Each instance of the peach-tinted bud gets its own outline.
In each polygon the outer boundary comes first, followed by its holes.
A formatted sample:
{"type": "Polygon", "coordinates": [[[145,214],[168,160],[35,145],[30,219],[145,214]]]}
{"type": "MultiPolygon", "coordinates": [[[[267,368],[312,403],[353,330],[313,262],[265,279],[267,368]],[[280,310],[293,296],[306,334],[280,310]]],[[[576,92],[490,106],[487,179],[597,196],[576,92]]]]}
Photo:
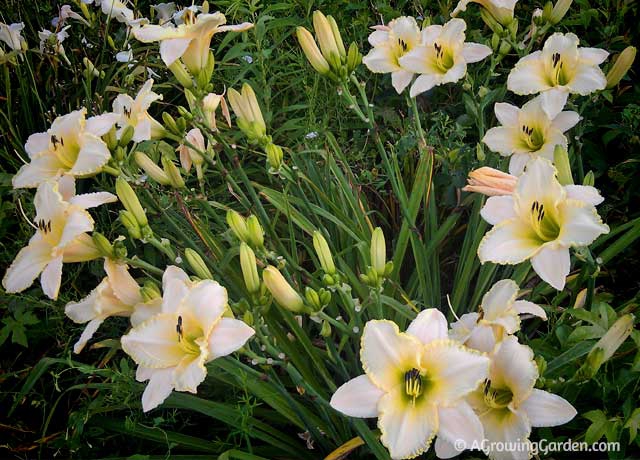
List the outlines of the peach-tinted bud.
{"type": "Polygon", "coordinates": [[[515,188],[517,177],[489,167],[481,167],[481,168],[471,171],[467,180],[469,184],[463,188],[464,191],[480,193],[488,196],[511,195],[515,188]]]}

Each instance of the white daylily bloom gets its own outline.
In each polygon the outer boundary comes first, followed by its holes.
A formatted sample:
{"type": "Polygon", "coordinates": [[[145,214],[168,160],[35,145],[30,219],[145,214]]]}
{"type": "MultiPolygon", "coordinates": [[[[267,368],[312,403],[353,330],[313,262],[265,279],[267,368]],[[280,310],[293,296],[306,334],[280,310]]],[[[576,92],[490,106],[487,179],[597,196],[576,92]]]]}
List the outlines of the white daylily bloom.
{"type": "Polygon", "coordinates": [[[169,266],[163,276],[163,293],[161,311],[135,327],[121,339],[123,349],[138,365],[136,376],[138,381],[150,380],[142,396],[143,411],[148,411],[158,406],[175,390],[196,393],[198,385],[205,379],[207,372],[205,364],[216,358],[227,355],[241,348],[254,333],[253,329],[240,320],[225,316],[228,310],[227,290],[214,281],[206,280],[191,282],[185,272],[177,267],[169,266]]]}
{"type": "Polygon", "coordinates": [[[457,16],[462,11],[466,11],[467,5],[470,3],[478,3],[483,7],[494,17],[496,21],[503,25],[508,25],[513,19],[515,6],[518,0],[460,0],[451,15],[453,17],[457,16]]]}
{"type": "Polygon", "coordinates": [[[46,51],[54,54],[58,54],[62,56],[66,59],[66,54],[62,43],[69,35],[67,31],[71,26],[66,26],[56,33],[48,30],[43,30],[38,33],[40,41],[39,47],[40,51],[44,53],[46,51]]]}
{"type": "Polygon", "coordinates": [[[193,75],[198,74],[201,69],[205,67],[209,59],[210,43],[213,35],[220,32],[233,31],[237,32],[247,30],[254,26],[250,22],[237,25],[222,25],[226,23],[225,15],[218,12],[210,14],[200,14],[196,16],[191,10],[185,9],[183,18],[184,23],[177,26],[166,24],[162,26],[158,25],[146,25],[134,30],[134,36],[143,43],[160,42],[160,50],[161,58],[167,66],[170,66],[180,58],[193,75]]]}
{"type": "MultiPolygon", "coordinates": [[[[99,4],[101,7],[103,13],[117,20],[118,22],[127,24],[134,20],[134,14],[132,10],[127,7],[127,3],[119,0],[101,0],[99,4]]],[[[96,1],[96,5],[98,4],[96,1]]]]}
{"type": "Polygon", "coordinates": [[[594,198],[589,190],[575,187],[562,187],[556,177],[556,170],[550,162],[543,158],[537,158],[528,162],[525,172],[519,177],[513,195],[489,197],[481,212],[482,217],[495,227],[485,235],[478,248],[478,253],[481,263],[490,262],[501,264],[517,264],[530,259],[533,268],[541,279],[560,291],[564,288],[566,278],[570,270],[570,257],[569,248],[590,245],[599,235],[609,233],[609,227],[603,223],[593,204],[594,198]]]}
{"type": "Polygon", "coordinates": [[[79,14],[73,11],[70,5],[64,5],[60,8],[60,12],[57,17],[53,18],[51,22],[54,27],[62,27],[66,22],[69,18],[77,20],[81,22],[86,25],[89,25],[89,22],[79,14]]]}
{"type": "Polygon", "coordinates": [[[121,51],[117,53],[116,54],[116,61],[123,63],[127,63],[133,61],[133,50],[129,48],[128,50],[121,51]]]}
{"type": "Polygon", "coordinates": [[[161,25],[167,22],[171,21],[172,17],[176,12],[176,6],[174,2],[170,2],[166,3],[159,3],[150,7],[156,12],[157,16],[158,23],[161,25]]]}
{"type": "Polygon", "coordinates": [[[24,23],[15,23],[8,25],[0,22],[0,40],[6,43],[12,50],[17,51],[21,51],[23,44],[26,44],[26,40],[22,37],[21,32],[24,28],[24,23]]]}
{"type": "Polygon", "coordinates": [[[368,40],[373,47],[362,61],[372,73],[391,73],[393,86],[399,95],[409,84],[413,78],[413,72],[403,69],[398,60],[421,42],[421,33],[415,19],[411,17],[403,16],[390,21],[388,25],[380,25],[372,27],[374,31],[369,35],[368,40]]]}
{"type": "Polygon", "coordinates": [[[413,458],[426,451],[436,435],[436,453],[439,442],[452,443],[459,438],[470,444],[483,439],[483,433],[478,419],[463,398],[478,387],[487,376],[489,360],[483,355],[447,338],[447,323],[443,314],[435,309],[429,309],[421,312],[404,333],[399,332],[398,326],[389,320],[369,320],[364,329],[361,345],[361,359],[365,373],[343,384],[333,395],[330,403],[333,408],[349,416],[362,418],[377,417],[381,435],[381,441],[388,449],[393,459],[413,458]]]}
{"type": "Polygon", "coordinates": [[[507,103],[496,103],[494,107],[496,117],[502,126],[489,129],[482,140],[491,150],[505,156],[510,156],[509,170],[510,174],[517,176],[522,173],[526,164],[530,159],[540,156],[553,162],[555,146],[560,145],[566,149],[568,144],[567,138],[563,133],[577,124],[581,117],[576,112],[570,111],[562,111],[564,104],[563,98],[551,98],[539,96],[524,104],[522,109],[507,103]]]}
{"type": "Polygon", "coordinates": [[[109,149],[100,137],[108,132],[113,124],[109,114],[97,116],[86,119],[86,107],[57,118],[46,132],[33,134],[26,140],[25,149],[32,162],[21,167],[12,180],[13,188],[27,188],[36,187],[43,182],[50,179],[56,179],[65,175],[77,177],[83,177],[98,173],[111,157],[109,149]]]}
{"type": "Polygon", "coordinates": [[[452,323],[450,337],[471,348],[488,353],[492,351],[496,343],[500,342],[508,335],[513,334],[520,329],[520,314],[530,314],[547,320],[546,312],[540,306],[525,300],[516,300],[519,292],[519,287],[513,280],[508,279],[497,281],[484,296],[478,312],[468,313],[462,316],[459,321],[452,323]]]}
{"type": "Polygon", "coordinates": [[[456,82],[466,74],[467,64],[477,62],[482,60],[491,54],[492,50],[487,46],[475,43],[465,43],[465,36],[466,24],[462,19],[454,18],[447,22],[444,26],[436,25],[429,26],[422,31],[422,43],[399,59],[399,63],[403,68],[420,75],[416,79],[410,90],[410,96],[414,97],[439,85],[456,82]]]}
{"type": "Polygon", "coordinates": [[[154,80],[149,78],[136,95],[135,99],[127,94],[119,94],[113,102],[113,114],[115,122],[118,125],[117,136],[119,140],[126,128],[130,126],[134,128],[134,133],[132,139],[135,142],[141,142],[146,140],[162,138],[164,135],[164,128],[160,123],[149,115],[148,110],[152,103],[159,100],[162,100],[163,96],[152,91],[154,80]]]}
{"type": "MultiPolygon", "coordinates": [[[[532,427],[547,427],[561,425],[570,421],[577,413],[571,404],[559,396],[534,388],[538,375],[538,369],[534,359],[533,351],[527,346],[519,344],[515,336],[509,336],[498,345],[492,356],[490,374],[483,386],[468,397],[468,401],[479,416],[483,426],[486,439],[491,443],[505,443],[502,445],[526,445],[532,427]]],[[[523,449],[506,449],[486,452],[492,460],[528,460],[532,453],[523,449]]]]}
{"type": "Polygon", "coordinates": [[[535,94],[553,89],[558,92],[587,95],[595,91],[606,89],[606,78],[599,66],[608,57],[609,53],[603,49],[593,48],[578,48],[579,40],[574,33],[555,33],[546,40],[542,49],[520,59],[510,73],[507,80],[507,88],[514,93],[521,95],[535,94]]]}
{"type": "Polygon", "coordinates": [[[127,265],[118,263],[110,259],[105,259],[104,268],[107,275],[91,293],[79,302],[69,302],[65,307],[65,314],[75,322],[80,324],[88,323],[81,336],[74,346],[74,353],[80,353],[104,320],[112,316],[128,317],[132,315],[136,305],[143,302],[139,286],[133,277],[129,274],[127,265]]]}
{"type": "Polygon", "coordinates": [[[34,199],[36,214],[34,225],[37,229],[27,246],[20,251],[4,276],[2,283],[7,293],[16,293],[27,289],[42,272],[41,283],[43,292],[51,299],[56,299],[60,288],[63,262],[75,262],[95,259],[98,254],[87,233],[93,230],[94,221],[86,209],[117,200],[116,196],[107,192],[101,192],[72,196],[68,202],[64,200],[57,183],[53,181],[46,181],[39,186],[34,199]]]}

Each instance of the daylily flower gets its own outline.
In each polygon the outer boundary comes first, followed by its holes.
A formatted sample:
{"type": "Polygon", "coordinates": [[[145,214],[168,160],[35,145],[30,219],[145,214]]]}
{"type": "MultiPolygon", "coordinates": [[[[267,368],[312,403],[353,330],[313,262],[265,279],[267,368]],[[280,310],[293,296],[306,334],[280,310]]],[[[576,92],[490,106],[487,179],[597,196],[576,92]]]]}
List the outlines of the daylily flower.
{"type": "Polygon", "coordinates": [[[53,18],[51,22],[54,27],[62,27],[66,22],[69,18],[75,19],[81,22],[86,25],[89,25],[89,22],[79,14],[73,11],[70,5],[63,5],[60,9],[59,15],[57,17],[53,18]]]}
{"type": "Polygon", "coordinates": [[[159,100],[162,100],[163,96],[152,91],[154,80],[149,78],[136,95],[135,99],[127,94],[119,94],[113,102],[113,112],[116,116],[114,120],[118,127],[117,136],[120,139],[125,130],[130,126],[134,129],[132,140],[135,142],[141,142],[146,140],[163,138],[164,134],[164,127],[156,120],[149,115],[148,110],[152,103],[159,100]]]}
{"type": "Polygon", "coordinates": [[[167,22],[171,21],[172,17],[176,12],[176,6],[174,2],[170,2],[166,3],[159,3],[150,7],[156,12],[157,16],[158,23],[161,25],[167,22]]]}
{"type": "Polygon", "coordinates": [[[43,182],[50,179],[56,179],[65,175],[80,177],[88,176],[98,173],[111,157],[109,149],[100,137],[108,132],[113,124],[108,114],[86,119],[86,107],[56,118],[47,132],[33,134],[26,140],[25,149],[32,162],[21,167],[12,180],[13,188],[27,188],[36,187],[43,182]]]}
{"type": "MultiPolygon", "coordinates": [[[[468,401],[479,416],[484,428],[484,434],[489,443],[502,443],[507,446],[526,445],[532,427],[546,427],[562,425],[574,418],[577,412],[569,402],[557,395],[533,388],[539,375],[533,352],[529,347],[519,344],[515,336],[509,336],[498,345],[492,356],[490,374],[484,385],[469,396],[468,401]]],[[[493,460],[528,460],[532,453],[523,449],[500,450],[495,449],[485,453],[493,460]]]]}
{"type": "Polygon", "coordinates": [[[426,27],[422,32],[422,42],[398,60],[400,66],[409,71],[420,74],[411,87],[409,96],[413,97],[436,86],[458,81],[466,74],[467,64],[477,62],[485,58],[491,54],[491,47],[475,43],[465,43],[465,36],[466,24],[462,19],[454,18],[447,22],[444,26],[434,25],[426,27]]]}
{"type": "Polygon", "coordinates": [[[488,130],[482,140],[491,150],[505,156],[510,156],[509,170],[510,174],[518,176],[522,173],[526,164],[530,159],[540,156],[553,162],[555,146],[560,145],[566,149],[568,144],[567,138],[563,133],[577,124],[581,117],[574,111],[562,111],[564,101],[560,98],[544,98],[539,96],[524,104],[522,109],[507,103],[496,103],[494,107],[495,113],[502,126],[492,128],[488,130]]]}
{"type": "Polygon", "coordinates": [[[113,194],[106,192],[92,193],[74,196],[66,202],[59,191],[58,183],[48,180],[39,186],[34,199],[36,214],[34,225],[36,232],[25,248],[21,249],[1,281],[7,293],[16,293],[27,289],[42,272],[41,283],[43,292],[51,299],[56,299],[60,288],[63,262],[76,262],[95,259],[99,255],[87,233],[93,230],[94,222],[86,209],[118,200],[113,194]]]}
{"type": "Polygon", "coordinates": [[[241,348],[254,333],[253,329],[241,321],[227,316],[228,310],[227,290],[212,279],[192,282],[184,271],[174,266],[168,266],[163,276],[163,292],[161,312],[136,326],[121,339],[122,348],[138,365],[136,376],[138,381],[150,380],[142,396],[143,411],[148,411],[158,406],[175,390],[196,393],[198,385],[205,379],[207,373],[206,364],[216,358],[225,356],[241,348]]]}
{"type": "Polygon", "coordinates": [[[43,30],[38,33],[40,41],[39,50],[44,53],[45,51],[50,52],[53,54],[58,54],[64,58],[69,63],[62,43],[69,35],[67,31],[71,26],[66,26],[56,33],[48,30],[43,30]]]}
{"type": "Polygon", "coordinates": [[[130,22],[134,20],[134,14],[132,10],[127,7],[125,2],[118,0],[101,0],[100,5],[103,13],[115,19],[119,22],[128,24],[130,22]]]}
{"type": "Polygon", "coordinates": [[[485,235],[478,248],[478,255],[482,264],[488,261],[500,264],[517,264],[530,259],[533,268],[542,280],[559,290],[564,288],[566,277],[570,270],[570,259],[569,248],[590,245],[599,235],[609,233],[609,227],[603,223],[594,206],[594,197],[589,189],[584,189],[573,186],[563,187],[556,178],[556,170],[550,162],[543,158],[536,158],[528,163],[525,172],[518,179],[513,195],[489,197],[481,212],[482,217],[495,227],[485,235]]]}
{"type": "Polygon", "coordinates": [[[518,0],[460,0],[451,15],[453,17],[457,16],[462,11],[466,11],[467,5],[470,3],[478,3],[490,13],[497,22],[505,26],[509,24],[513,19],[515,6],[518,0]]]}
{"type": "Polygon", "coordinates": [[[74,353],[80,353],[104,320],[112,316],[118,316],[127,317],[131,316],[136,305],[143,302],[142,297],[139,292],[140,288],[133,277],[129,274],[127,265],[120,264],[113,260],[106,258],[104,264],[104,269],[107,275],[91,293],[79,302],[69,302],[65,307],[65,314],[76,323],[88,323],[81,336],[74,346],[74,353]]]}
{"type": "Polygon", "coordinates": [[[0,40],[6,43],[12,50],[17,51],[21,51],[24,44],[26,47],[26,41],[21,35],[21,31],[25,28],[24,23],[15,23],[8,25],[0,22],[0,40]]]}
{"type": "Polygon", "coordinates": [[[146,25],[133,31],[135,37],[142,42],[148,43],[159,41],[161,58],[167,66],[170,66],[180,58],[193,75],[197,75],[206,65],[209,59],[210,43],[213,35],[220,32],[233,31],[238,32],[248,30],[254,26],[250,23],[244,23],[237,25],[225,25],[226,17],[220,12],[195,15],[191,10],[184,10],[183,19],[184,23],[177,26],[166,24],[162,26],[158,25],[146,25]]]}
{"type": "Polygon", "coordinates": [[[393,87],[399,95],[409,84],[415,74],[406,69],[399,63],[399,59],[420,44],[422,38],[420,29],[413,17],[404,16],[393,20],[387,25],[380,25],[372,27],[374,31],[369,35],[368,40],[373,47],[362,61],[372,73],[391,73],[393,87]]]}
{"type": "Polygon", "coordinates": [[[507,88],[514,93],[521,95],[535,94],[553,89],[555,93],[567,93],[583,95],[587,95],[595,91],[605,89],[607,83],[605,75],[598,66],[608,57],[609,53],[603,49],[593,48],[578,48],[579,40],[574,33],[555,33],[546,40],[542,49],[520,59],[510,73],[507,80],[507,88]]]}
{"type": "Polygon", "coordinates": [[[470,172],[467,179],[468,185],[461,190],[465,191],[481,193],[488,196],[492,196],[509,195],[513,193],[517,181],[517,177],[489,167],[482,167],[470,172]]]}
{"type": "Polygon", "coordinates": [[[451,324],[451,338],[458,341],[471,348],[488,353],[492,351],[495,345],[508,335],[513,334],[520,329],[520,314],[530,314],[547,320],[546,312],[540,306],[525,300],[516,300],[519,290],[518,286],[513,280],[507,279],[496,282],[483,298],[478,312],[463,314],[458,321],[451,324]]]}
{"type": "Polygon", "coordinates": [[[393,459],[414,458],[427,450],[436,435],[436,453],[444,453],[440,448],[461,439],[471,445],[475,440],[480,442],[484,436],[478,419],[463,398],[478,387],[488,374],[488,358],[457,343],[447,339],[447,323],[443,314],[435,309],[429,309],[421,312],[409,326],[405,333],[401,333],[394,322],[383,320],[372,320],[365,325],[361,343],[361,359],[365,373],[343,384],[333,395],[330,403],[332,407],[348,416],[366,418],[377,417],[382,441],[393,459]]]}

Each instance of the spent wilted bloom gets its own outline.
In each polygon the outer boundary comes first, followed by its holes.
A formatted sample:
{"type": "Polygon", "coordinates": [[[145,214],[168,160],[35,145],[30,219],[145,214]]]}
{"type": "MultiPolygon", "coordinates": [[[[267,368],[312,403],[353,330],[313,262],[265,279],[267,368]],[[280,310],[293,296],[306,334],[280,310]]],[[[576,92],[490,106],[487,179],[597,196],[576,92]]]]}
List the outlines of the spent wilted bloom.
{"type": "Polygon", "coordinates": [[[86,25],[89,25],[89,22],[79,14],[73,11],[70,5],[63,5],[60,9],[58,16],[52,19],[51,24],[56,28],[64,26],[67,20],[71,18],[79,21],[86,25]]]}
{"type": "Polygon", "coordinates": [[[372,73],[391,73],[393,88],[400,94],[408,86],[413,78],[414,73],[406,69],[399,63],[399,59],[419,45],[422,39],[420,28],[413,17],[402,16],[391,21],[386,25],[373,26],[374,31],[369,35],[368,40],[373,47],[362,61],[372,73]]]}
{"type": "Polygon", "coordinates": [[[505,26],[512,22],[514,15],[514,11],[517,1],[518,0],[460,0],[451,15],[453,17],[457,16],[461,11],[465,11],[469,3],[478,3],[499,23],[505,26]]]}
{"type": "Polygon", "coordinates": [[[248,22],[236,25],[223,25],[227,22],[225,15],[219,12],[208,14],[202,13],[197,15],[191,10],[185,9],[182,17],[183,23],[177,26],[168,23],[163,25],[145,25],[133,31],[134,36],[143,43],[160,42],[160,55],[166,65],[170,66],[180,59],[193,75],[197,75],[207,65],[209,58],[211,38],[217,33],[231,31],[240,32],[252,28],[253,24],[248,22]]]}
{"type": "Polygon", "coordinates": [[[520,328],[520,314],[529,314],[547,320],[546,312],[538,305],[525,300],[517,300],[519,292],[519,286],[513,280],[505,279],[495,283],[488,292],[484,295],[478,312],[473,312],[462,315],[458,321],[451,324],[451,330],[450,337],[471,348],[485,352],[491,352],[496,344],[501,341],[508,335],[515,334],[520,328]]]}
{"type": "Polygon", "coordinates": [[[27,140],[25,149],[31,161],[21,167],[12,180],[13,188],[27,188],[36,187],[43,182],[50,179],[56,179],[67,174],[74,177],[87,176],[98,173],[111,157],[109,149],[101,137],[109,131],[114,124],[110,114],[97,116],[86,119],[86,107],[64,115],[56,118],[49,129],[45,132],[32,134],[27,140]]]}
{"type": "Polygon", "coordinates": [[[513,193],[517,181],[517,177],[490,167],[482,167],[470,172],[467,179],[468,185],[463,188],[463,191],[481,193],[488,196],[494,196],[509,195],[513,193]]]}
{"type": "Polygon", "coordinates": [[[523,104],[522,109],[507,103],[495,103],[494,110],[497,118],[501,125],[488,130],[482,140],[491,150],[505,156],[510,156],[509,169],[510,174],[518,176],[523,172],[525,166],[530,159],[540,156],[553,162],[555,146],[559,145],[566,149],[569,142],[563,132],[570,129],[578,123],[580,119],[578,113],[571,111],[562,111],[564,104],[562,98],[545,98],[539,96],[523,104]]]}
{"type": "Polygon", "coordinates": [[[186,134],[185,139],[186,143],[181,144],[178,148],[180,161],[183,168],[189,173],[192,163],[196,169],[198,178],[202,180],[202,164],[204,161],[203,155],[206,150],[205,140],[199,128],[193,128],[186,134]]]}
{"type": "MultiPolygon", "coordinates": [[[[519,344],[515,336],[509,336],[499,344],[491,355],[491,364],[488,378],[481,387],[466,398],[481,420],[484,430],[484,435],[491,445],[527,446],[532,427],[548,427],[561,425],[573,419],[577,413],[573,406],[560,396],[534,388],[538,375],[538,369],[534,359],[533,351],[527,346],[519,344]]],[[[490,459],[497,460],[529,459],[531,455],[530,451],[514,450],[501,451],[496,448],[487,452],[490,459]]]]}
{"type": "Polygon", "coordinates": [[[254,330],[243,322],[229,316],[227,290],[216,281],[208,280],[192,282],[183,270],[174,266],[168,266],[163,275],[163,292],[160,312],[137,325],[121,338],[122,349],[138,364],[136,375],[138,381],[149,380],[142,397],[142,408],[146,412],[160,405],[174,390],[194,393],[207,376],[206,364],[217,358],[231,354],[243,346],[254,334],[254,330]]]}
{"type": "Polygon", "coordinates": [[[466,74],[467,64],[477,62],[482,60],[491,54],[492,50],[487,46],[475,43],[465,43],[465,36],[466,24],[462,19],[454,18],[447,22],[444,26],[434,25],[426,27],[422,32],[422,43],[414,47],[412,51],[399,58],[399,64],[404,68],[419,75],[411,86],[410,96],[414,97],[439,85],[458,81],[466,74]]]}
{"type": "Polygon", "coordinates": [[[231,126],[231,121],[229,109],[223,93],[223,94],[208,93],[202,100],[202,109],[205,117],[205,121],[210,129],[216,131],[217,129],[216,113],[219,106],[223,116],[228,126],[231,126]]]}
{"type": "Polygon", "coordinates": [[[473,442],[480,442],[484,437],[479,420],[464,399],[488,377],[489,358],[447,338],[447,322],[443,314],[436,309],[427,309],[420,313],[405,332],[401,332],[395,323],[385,320],[372,320],[366,323],[362,336],[360,356],[363,366],[364,374],[347,382],[337,389],[329,402],[333,408],[351,417],[370,418],[377,417],[381,435],[380,439],[394,459],[414,458],[427,450],[436,435],[436,452],[440,452],[441,444],[453,443],[457,440],[464,440],[470,447],[473,442]]]}
{"type": "Polygon", "coordinates": [[[34,280],[41,274],[41,284],[43,292],[51,299],[56,299],[60,288],[63,263],[85,261],[97,258],[99,254],[87,233],[94,229],[94,221],[86,209],[118,200],[113,194],[106,192],[91,193],[73,196],[66,200],[59,190],[59,184],[54,181],[45,181],[38,187],[34,201],[36,215],[32,226],[37,230],[25,248],[21,249],[3,278],[2,283],[7,293],[21,292],[33,284],[34,280]]]}
{"type": "Polygon", "coordinates": [[[595,91],[605,89],[607,83],[606,78],[599,66],[608,57],[609,53],[603,49],[593,48],[578,48],[579,38],[573,33],[555,33],[546,40],[542,50],[536,51],[520,59],[509,74],[507,81],[507,88],[514,93],[521,95],[535,94],[553,89],[560,92],[583,95],[587,95],[595,91]]]}
{"type": "Polygon", "coordinates": [[[39,48],[41,52],[60,55],[68,62],[63,44],[62,44],[65,39],[69,37],[67,30],[71,27],[70,26],[66,26],[57,32],[53,32],[48,30],[43,30],[38,32],[40,41],[39,48]]]}
{"type": "Polygon", "coordinates": [[[173,16],[177,12],[176,6],[174,2],[170,2],[166,3],[161,3],[150,6],[156,13],[156,18],[159,24],[162,25],[172,20],[173,16]]]}
{"type": "Polygon", "coordinates": [[[119,263],[106,257],[104,264],[104,269],[107,275],[87,297],[77,302],[69,302],[65,307],[65,314],[75,322],[81,324],[88,323],[74,347],[74,353],[80,353],[86,344],[92,337],[104,320],[113,316],[130,317],[134,311],[137,304],[142,303],[143,299],[140,293],[140,287],[135,280],[129,273],[127,265],[119,263]]]}
{"type": "Polygon", "coordinates": [[[24,28],[24,23],[15,23],[8,25],[0,22],[0,40],[8,45],[11,50],[16,51],[21,51],[26,45],[26,40],[22,37],[21,32],[24,28]]]}
{"type": "Polygon", "coordinates": [[[159,100],[162,100],[163,96],[152,91],[154,80],[149,78],[136,95],[135,99],[127,94],[119,94],[113,102],[113,113],[116,115],[115,122],[119,128],[117,132],[118,139],[121,139],[123,134],[129,126],[133,128],[133,133],[132,140],[135,142],[141,142],[146,140],[163,138],[165,132],[164,128],[159,122],[149,115],[148,110],[152,103],[159,100]]]}
{"type": "Polygon", "coordinates": [[[490,197],[481,211],[482,218],[495,227],[485,235],[478,248],[478,253],[481,263],[489,262],[513,265],[530,260],[533,268],[540,278],[558,290],[562,290],[570,270],[570,248],[587,246],[593,242],[598,236],[609,232],[609,227],[603,223],[593,204],[594,197],[590,190],[571,186],[563,187],[556,178],[556,168],[545,158],[536,158],[528,163],[524,172],[518,179],[515,190],[512,195],[490,197]]]}

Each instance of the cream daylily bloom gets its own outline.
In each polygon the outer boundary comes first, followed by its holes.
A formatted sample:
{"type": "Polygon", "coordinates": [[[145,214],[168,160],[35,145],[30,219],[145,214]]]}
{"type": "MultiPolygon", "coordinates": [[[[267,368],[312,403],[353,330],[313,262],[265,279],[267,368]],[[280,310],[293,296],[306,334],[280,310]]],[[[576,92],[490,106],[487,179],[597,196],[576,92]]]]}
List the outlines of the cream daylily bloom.
{"type": "Polygon", "coordinates": [[[454,18],[447,22],[444,26],[434,25],[426,27],[422,32],[422,42],[398,60],[399,64],[405,69],[419,75],[414,82],[410,90],[410,96],[414,97],[436,86],[460,80],[466,73],[468,63],[478,62],[491,54],[491,48],[482,44],[472,43],[465,43],[465,36],[466,24],[462,19],[454,18]]]}
{"type": "Polygon", "coordinates": [[[104,320],[112,316],[128,317],[132,315],[136,305],[143,302],[139,286],[133,277],[128,273],[128,266],[107,258],[104,263],[104,269],[107,275],[89,295],[78,302],[69,302],[65,307],[65,314],[75,322],[81,324],[87,323],[87,326],[74,346],[74,353],[80,353],[86,344],[92,337],[104,320]]]}
{"type": "MultiPolygon", "coordinates": [[[[577,412],[569,402],[557,395],[534,388],[538,375],[538,369],[534,359],[533,351],[527,346],[519,344],[515,336],[509,336],[500,343],[492,355],[490,374],[483,386],[468,397],[468,401],[479,416],[484,428],[484,434],[489,443],[506,443],[502,445],[526,445],[532,427],[548,427],[561,425],[573,419],[577,412]]],[[[523,449],[509,449],[499,450],[495,449],[485,453],[493,460],[528,460],[532,453],[523,449]]]]}
{"type": "Polygon", "coordinates": [[[451,15],[453,17],[457,16],[462,11],[466,11],[467,5],[470,3],[477,3],[487,10],[495,20],[501,24],[507,26],[513,19],[515,6],[518,0],[460,0],[451,15]]]}
{"type": "Polygon", "coordinates": [[[530,259],[533,268],[542,280],[559,290],[564,288],[566,278],[570,270],[570,257],[569,248],[590,245],[599,235],[609,233],[609,227],[603,223],[593,204],[597,198],[593,196],[591,188],[580,188],[576,186],[562,187],[556,177],[556,170],[550,162],[543,158],[536,158],[528,163],[525,171],[518,179],[515,190],[512,195],[489,197],[481,212],[482,217],[495,227],[485,235],[478,248],[478,253],[481,263],[490,262],[501,264],[517,264],[530,259]]]}
{"type": "Polygon", "coordinates": [[[365,373],[343,384],[333,395],[330,403],[333,408],[351,417],[370,418],[377,417],[382,441],[393,459],[414,458],[427,450],[436,435],[436,452],[440,452],[439,443],[453,443],[460,438],[470,446],[474,441],[480,442],[483,438],[483,433],[478,419],[463,398],[475,390],[487,376],[489,362],[488,358],[447,338],[447,323],[443,314],[436,309],[429,309],[421,312],[404,333],[400,332],[396,324],[386,320],[372,320],[365,325],[361,343],[361,359],[365,373]]]}
{"type": "Polygon", "coordinates": [[[34,199],[36,214],[34,225],[37,229],[27,246],[20,251],[4,276],[2,283],[8,293],[19,293],[30,286],[41,273],[41,283],[43,292],[51,299],[56,299],[60,288],[63,262],[75,262],[97,258],[98,254],[87,233],[93,230],[94,222],[86,209],[117,200],[116,196],[107,192],[92,193],[74,196],[65,202],[56,182],[48,181],[39,186],[34,199]]]}
{"type": "Polygon", "coordinates": [[[112,18],[116,19],[118,22],[128,24],[134,21],[134,15],[133,11],[126,6],[126,3],[120,0],[101,0],[100,5],[103,13],[112,18]]]}
{"type": "Polygon", "coordinates": [[[122,137],[123,132],[130,126],[134,129],[132,140],[135,142],[141,142],[146,140],[163,138],[165,129],[159,122],[149,115],[148,110],[152,103],[159,100],[162,100],[163,96],[152,91],[154,80],[149,78],[136,95],[135,99],[127,94],[119,94],[113,102],[113,119],[119,128],[117,132],[118,140],[122,137]]]}
{"type": "Polygon", "coordinates": [[[409,84],[413,78],[414,73],[403,68],[399,62],[400,58],[420,44],[421,40],[421,31],[413,17],[402,16],[391,21],[386,25],[373,26],[374,31],[369,35],[368,40],[373,47],[362,61],[372,73],[391,73],[393,87],[399,95],[409,84]]]}
{"type": "Polygon", "coordinates": [[[220,32],[233,31],[238,32],[248,30],[254,26],[250,23],[244,23],[237,25],[225,25],[226,17],[220,12],[195,15],[192,10],[186,10],[182,17],[183,23],[177,26],[166,24],[162,26],[158,25],[146,25],[133,31],[135,37],[142,42],[147,43],[159,41],[161,58],[167,66],[170,66],[180,58],[192,74],[196,75],[205,67],[209,59],[210,43],[213,35],[220,32]]]}
{"type": "Polygon", "coordinates": [[[538,305],[525,300],[516,300],[519,292],[519,287],[513,280],[505,279],[495,283],[483,298],[478,312],[468,313],[460,317],[459,321],[452,323],[450,337],[473,349],[489,353],[493,350],[495,344],[501,341],[508,335],[515,334],[520,328],[520,314],[529,314],[547,320],[546,312],[538,305]]]}
{"type": "Polygon", "coordinates": [[[0,40],[8,45],[11,50],[16,51],[21,51],[23,44],[26,45],[26,40],[22,37],[21,32],[24,28],[24,23],[20,22],[21,23],[15,23],[8,25],[0,22],[0,40]]]}
{"type": "Polygon", "coordinates": [[[509,170],[510,174],[518,176],[522,173],[526,164],[530,159],[540,156],[553,162],[555,146],[560,145],[566,149],[568,144],[567,138],[563,133],[577,124],[581,117],[574,111],[562,111],[564,104],[563,98],[550,98],[539,96],[524,104],[522,109],[507,103],[496,103],[494,107],[496,117],[502,126],[492,128],[488,130],[482,140],[491,150],[505,156],[510,156],[509,170]]]}
{"type": "Polygon", "coordinates": [[[39,46],[40,52],[49,52],[53,54],[58,54],[66,59],[66,52],[62,43],[69,35],[67,31],[71,26],[66,26],[56,33],[48,30],[43,30],[38,32],[40,42],[39,46]]]}
{"type": "Polygon", "coordinates": [[[579,40],[574,33],[555,33],[546,40],[542,49],[520,59],[510,73],[507,80],[507,88],[514,93],[521,95],[535,94],[553,89],[559,92],[586,95],[596,91],[605,89],[607,83],[605,75],[599,67],[609,55],[606,50],[595,48],[578,48],[579,40]]]}
{"type": "Polygon", "coordinates": [[[150,380],[142,396],[143,411],[147,412],[161,404],[173,390],[196,393],[198,385],[205,379],[207,373],[206,364],[216,358],[225,356],[241,348],[254,333],[253,329],[240,320],[225,316],[228,310],[227,290],[212,279],[192,282],[184,271],[174,266],[168,266],[163,276],[163,294],[160,312],[135,327],[121,339],[122,348],[138,365],[136,376],[138,381],[150,380]]]}
{"type": "Polygon", "coordinates": [[[110,119],[110,114],[97,116],[86,119],[86,107],[57,118],[46,132],[33,134],[26,140],[25,149],[32,162],[21,167],[12,180],[13,188],[27,188],[36,187],[45,181],[67,175],[78,177],[87,176],[98,173],[111,157],[109,149],[100,137],[108,132],[113,124],[110,119]]]}

